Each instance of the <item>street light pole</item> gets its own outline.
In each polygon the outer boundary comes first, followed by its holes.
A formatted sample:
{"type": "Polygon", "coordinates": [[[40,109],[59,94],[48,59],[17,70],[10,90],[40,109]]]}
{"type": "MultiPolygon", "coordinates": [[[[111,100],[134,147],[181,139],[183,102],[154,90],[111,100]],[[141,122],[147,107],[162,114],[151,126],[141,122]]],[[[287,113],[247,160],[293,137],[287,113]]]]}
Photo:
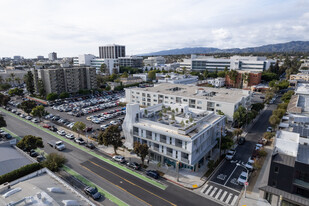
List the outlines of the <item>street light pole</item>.
{"type": "Polygon", "coordinates": [[[247,183],[249,175],[249,170],[243,165],[238,163],[235,165],[240,166],[246,169],[247,173],[247,177],[246,181],[244,185],[245,185],[245,199],[246,197],[246,191],[247,183]]]}

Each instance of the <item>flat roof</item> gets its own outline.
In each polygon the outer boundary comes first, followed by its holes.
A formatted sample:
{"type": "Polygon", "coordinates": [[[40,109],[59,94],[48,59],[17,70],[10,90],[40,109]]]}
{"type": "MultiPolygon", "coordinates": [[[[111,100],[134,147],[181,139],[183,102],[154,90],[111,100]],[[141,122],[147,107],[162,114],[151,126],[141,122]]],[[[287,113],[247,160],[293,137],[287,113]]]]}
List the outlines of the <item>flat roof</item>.
{"type": "Polygon", "coordinates": [[[275,145],[276,149],[278,152],[278,153],[287,155],[295,157],[297,156],[298,147],[299,143],[299,134],[292,132],[282,130],[278,130],[280,131],[277,131],[275,145]]]}
{"type": "Polygon", "coordinates": [[[0,163],[1,167],[0,168],[0,175],[6,174],[23,166],[33,163],[32,161],[12,146],[11,146],[5,142],[5,143],[0,144],[0,163]]]}
{"type": "Polygon", "coordinates": [[[236,103],[242,100],[242,98],[249,96],[249,91],[245,90],[237,89],[214,88],[206,87],[202,87],[190,85],[178,85],[167,83],[163,83],[161,84],[155,85],[154,87],[142,88],[131,88],[131,90],[135,90],[148,92],[159,93],[169,95],[179,96],[198,99],[217,101],[221,102],[236,103]],[[212,93],[212,95],[207,96],[205,95],[212,93]]]}
{"type": "Polygon", "coordinates": [[[298,83],[297,86],[296,90],[295,88],[295,93],[298,94],[304,94],[309,95],[309,83],[298,83]]]}
{"type": "Polygon", "coordinates": [[[0,193],[0,205],[7,205],[10,203],[15,203],[22,200],[26,197],[26,201],[19,202],[18,206],[35,205],[45,206],[56,205],[65,205],[63,201],[68,200],[77,201],[79,205],[95,205],[87,199],[81,195],[73,188],[67,184],[59,178],[53,173],[49,172],[43,172],[47,170],[44,168],[42,173],[37,172],[31,173],[33,174],[38,173],[35,176],[20,182],[16,184],[11,183],[11,188],[0,193]],[[19,190],[19,191],[5,198],[3,195],[10,191],[15,190],[19,190]],[[58,192],[52,192],[51,189],[58,190],[58,192]]]}
{"type": "Polygon", "coordinates": [[[309,146],[307,145],[300,144],[298,150],[297,158],[296,159],[297,161],[305,164],[309,164],[309,146]]]}

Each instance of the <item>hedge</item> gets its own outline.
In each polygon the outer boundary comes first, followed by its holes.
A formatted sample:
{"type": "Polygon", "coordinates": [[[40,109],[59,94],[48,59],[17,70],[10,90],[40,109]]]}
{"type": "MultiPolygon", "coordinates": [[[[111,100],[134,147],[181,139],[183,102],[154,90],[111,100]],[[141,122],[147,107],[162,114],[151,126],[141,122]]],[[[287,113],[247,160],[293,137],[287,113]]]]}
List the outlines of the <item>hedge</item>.
{"type": "Polygon", "coordinates": [[[11,182],[17,179],[27,175],[38,170],[42,168],[42,165],[39,163],[34,163],[32,164],[26,165],[20,168],[10,172],[1,176],[0,177],[0,185],[6,182],[11,182]]]}

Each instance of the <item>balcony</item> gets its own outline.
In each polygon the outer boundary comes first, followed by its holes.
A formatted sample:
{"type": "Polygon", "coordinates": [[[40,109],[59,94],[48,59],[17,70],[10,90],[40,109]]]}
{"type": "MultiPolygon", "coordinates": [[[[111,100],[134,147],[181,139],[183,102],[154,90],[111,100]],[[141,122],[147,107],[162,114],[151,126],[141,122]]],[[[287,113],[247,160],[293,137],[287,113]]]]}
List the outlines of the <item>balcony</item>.
{"type": "Polygon", "coordinates": [[[133,131],[133,135],[138,136],[139,136],[139,133],[137,131],[133,131]]]}
{"type": "Polygon", "coordinates": [[[173,157],[172,152],[167,152],[166,155],[172,157],[172,155],[173,157]]]}
{"type": "Polygon", "coordinates": [[[189,164],[189,160],[185,158],[181,157],[181,161],[186,163],[189,164]]]}
{"type": "Polygon", "coordinates": [[[154,147],[154,149],[153,147],[154,151],[158,151],[159,153],[159,147],[154,147]]]}
{"type": "Polygon", "coordinates": [[[152,139],[152,136],[150,135],[146,135],[147,140],[148,139],[152,139]]]}

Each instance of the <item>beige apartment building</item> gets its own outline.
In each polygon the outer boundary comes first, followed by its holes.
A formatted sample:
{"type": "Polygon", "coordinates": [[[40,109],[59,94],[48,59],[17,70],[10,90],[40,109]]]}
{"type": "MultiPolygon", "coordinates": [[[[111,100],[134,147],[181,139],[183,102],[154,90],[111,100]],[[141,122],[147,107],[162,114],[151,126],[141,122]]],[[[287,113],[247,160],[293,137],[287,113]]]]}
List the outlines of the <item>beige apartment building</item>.
{"type": "Polygon", "coordinates": [[[38,85],[39,80],[42,80],[45,90],[47,94],[52,93],[57,93],[59,94],[63,92],[73,93],[77,92],[82,89],[86,89],[88,90],[97,88],[96,69],[91,67],[73,67],[69,68],[59,68],[37,69],[32,69],[34,76],[34,81],[36,93],[39,90],[38,85]]]}

